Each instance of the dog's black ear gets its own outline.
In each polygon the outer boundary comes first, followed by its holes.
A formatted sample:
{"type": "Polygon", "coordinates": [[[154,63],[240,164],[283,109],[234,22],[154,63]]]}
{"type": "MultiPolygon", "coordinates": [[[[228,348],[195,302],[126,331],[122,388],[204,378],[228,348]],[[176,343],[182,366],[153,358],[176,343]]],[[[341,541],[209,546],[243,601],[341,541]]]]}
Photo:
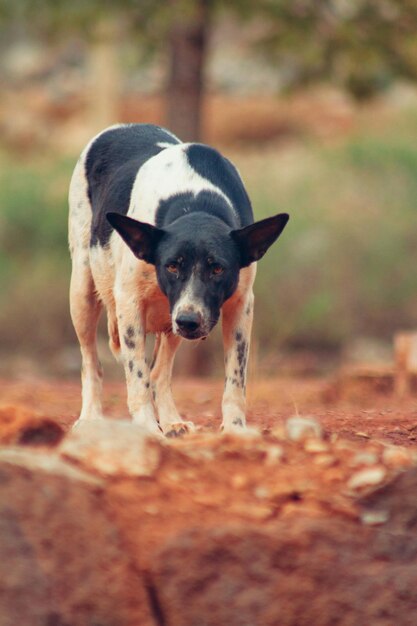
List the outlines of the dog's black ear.
{"type": "Polygon", "coordinates": [[[144,223],[118,213],[110,212],[105,215],[111,225],[120,235],[138,259],[154,264],[155,262],[155,253],[157,245],[165,232],[150,224],[144,223]]]}
{"type": "Polygon", "coordinates": [[[289,219],[289,214],[282,213],[275,216],[264,219],[241,229],[232,231],[231,236],[236,243],[240,252],[241,259],[240,266],[245,267],[262,258],[268,249],[277,239],[285,227],[289,219]]]}

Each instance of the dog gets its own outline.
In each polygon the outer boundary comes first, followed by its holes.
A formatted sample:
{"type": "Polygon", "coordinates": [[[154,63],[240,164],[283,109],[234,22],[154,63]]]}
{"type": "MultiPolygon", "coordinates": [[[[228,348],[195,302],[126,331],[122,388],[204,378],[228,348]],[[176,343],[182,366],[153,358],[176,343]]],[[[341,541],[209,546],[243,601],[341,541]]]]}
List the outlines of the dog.
{"type": "Polygon", "coordinates": [[[79,420],[102,418],[102,369],[97,355],[96,332],[101,310],[106,308],[110,347],[115,357],[123,362],[127,385],[128,407],[134,421],[153,435],[176,437],[192,430],[194,424],[182,420],[175,406],[171,392],[171,376],[175,353],[182,339],[197,340],[207,336],[222,316],[225,369],[225,384],[222,402],[222,429],[227,432],[245,429],[245,401],[246,373],[254,304],[253,287],[257,262],[277,239],[290,218],[284,213],[255,222],[250,201],[237,168],[214,148],[198,143],[184,143],[168,130],[149,124],[122,124],[108,128],[93,138],[81,154],[72,176],[69,193],[69,242],[72,265],[70,289],[70,309],[82,356],[82,408],[79,420]],[[156,335],[152,365],[145,358],[145,339],[148,332],[156,335]]]}

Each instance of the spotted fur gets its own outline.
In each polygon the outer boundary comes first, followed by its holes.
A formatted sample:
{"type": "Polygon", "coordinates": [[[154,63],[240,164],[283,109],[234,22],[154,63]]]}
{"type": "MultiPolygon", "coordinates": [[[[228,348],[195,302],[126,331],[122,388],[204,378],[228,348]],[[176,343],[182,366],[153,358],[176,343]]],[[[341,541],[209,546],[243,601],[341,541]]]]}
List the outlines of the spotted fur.
{"type": "Polygon", "coordinates": [[[247,362],[253,314],[253,285],[257,262],[285,227],[289,216],[282,214],[254,224],[251,204],[237,169],[215,149],[203,145],[183,143],[167,130],[147,124],[128,124],[107,128],[87,145],[76,165],[70,185],[69,243],[73,267],[70,290],[71,314],[82,352],[82,407],[80,419],[102,418],[101,398],[102,374],[96,347],[96,328],[102,309],[106,308],[111,351],[124,365],[128,395],[128,406],[133,419],[153,434],[180,435],[192,429],[192,424],[183,421],[176,409],[171,392],[171,378],[174,356],[182,338],[197,339],[207,336],[222,314],[225,357],[225,386],[222,404],[224,430],[236,430],[245,427],[245,391],[247,362]],[[157,335],[151,368],[145,359],[145,340],[148,333],[157,335]]]}

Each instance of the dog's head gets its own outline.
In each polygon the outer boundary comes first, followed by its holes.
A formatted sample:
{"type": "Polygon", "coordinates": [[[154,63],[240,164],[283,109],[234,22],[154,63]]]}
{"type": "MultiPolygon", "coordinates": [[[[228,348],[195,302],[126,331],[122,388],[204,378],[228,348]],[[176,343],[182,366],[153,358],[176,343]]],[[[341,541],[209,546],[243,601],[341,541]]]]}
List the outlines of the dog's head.
{"type": "Polygon", "coordinates": [[[107,213],[107,219],[139,259],[155,265],[159,286],[169,301],[174,333],[191,340],[206,337],[218,321],[222,305],[234,292],[238,284],[240,270],[261,258],[282,232],[289,218],[285,213],[270,217],[240,229],[233,230],[221,219],[196,211],[180,218],[162,229],[116,213],[107,213]]]}

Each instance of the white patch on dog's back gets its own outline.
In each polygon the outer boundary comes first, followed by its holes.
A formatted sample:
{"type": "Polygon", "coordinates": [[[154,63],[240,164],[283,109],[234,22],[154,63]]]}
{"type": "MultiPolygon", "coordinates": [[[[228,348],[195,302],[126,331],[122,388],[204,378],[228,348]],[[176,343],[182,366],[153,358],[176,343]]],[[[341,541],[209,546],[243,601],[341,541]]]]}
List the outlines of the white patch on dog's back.
{"type": "Polygon", "coordinates": [[[233,210],[234,208],[229,198],[216,186],[212,182],[198,174],[190,165],[187,158],[186,149],[191,144],[162,144],[168,146],[163,151],[150,159],[140,168],[133,187],[128,215],[132,216],[136,219],[155,225],[156,214],[160,201],[175,195],[190,192],[196,195],[201,191],[211,191],[221,196],[233,210]]]}

